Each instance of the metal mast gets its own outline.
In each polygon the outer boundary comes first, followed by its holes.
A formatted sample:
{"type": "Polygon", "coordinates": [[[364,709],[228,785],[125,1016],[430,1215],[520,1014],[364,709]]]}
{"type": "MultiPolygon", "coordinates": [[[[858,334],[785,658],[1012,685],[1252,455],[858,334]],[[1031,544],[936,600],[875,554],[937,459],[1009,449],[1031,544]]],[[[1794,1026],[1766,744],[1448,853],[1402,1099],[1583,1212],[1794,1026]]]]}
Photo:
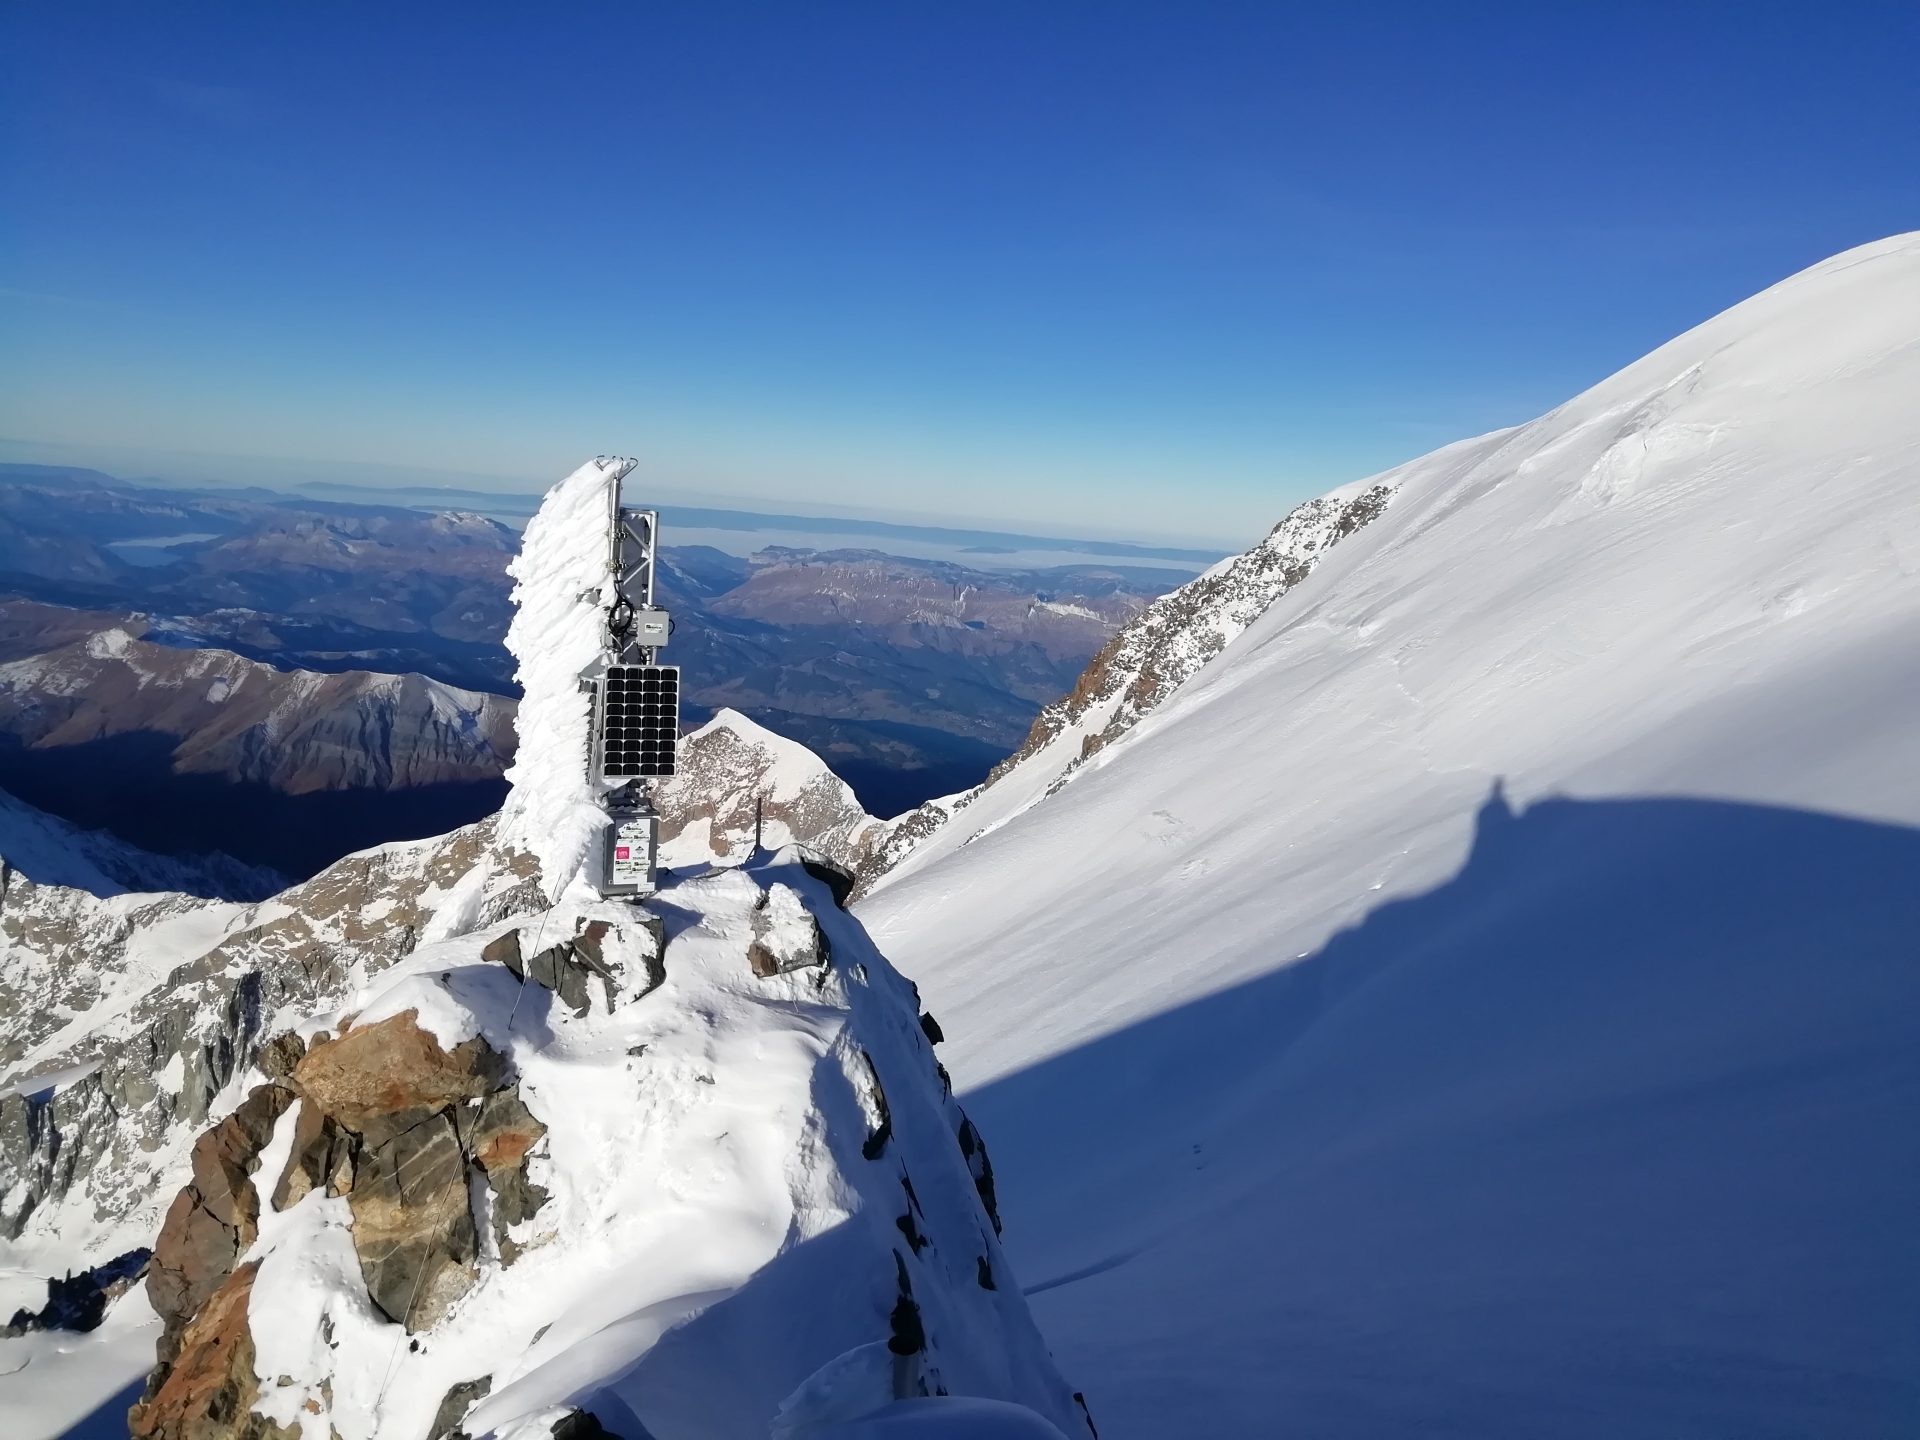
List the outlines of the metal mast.
{"type": "Polygon", "coordinates": [[[607,526],[609,578],[605,592],[603,653],[591,680],[593,700],[593,765],[600,782],[611,787],[605,802],[607,821],[600,887],[603,896],[636,896],[657,890],[656,862],[659,825],[649,792],[649,781],[677,773],[680,673],[677,667],[658,664],[658,653],[671,636],[671,617],[654,603],[658,532],[658,512],[621,505],[621,482],[636,462],[617,458],[609,471],[607,526]]]}

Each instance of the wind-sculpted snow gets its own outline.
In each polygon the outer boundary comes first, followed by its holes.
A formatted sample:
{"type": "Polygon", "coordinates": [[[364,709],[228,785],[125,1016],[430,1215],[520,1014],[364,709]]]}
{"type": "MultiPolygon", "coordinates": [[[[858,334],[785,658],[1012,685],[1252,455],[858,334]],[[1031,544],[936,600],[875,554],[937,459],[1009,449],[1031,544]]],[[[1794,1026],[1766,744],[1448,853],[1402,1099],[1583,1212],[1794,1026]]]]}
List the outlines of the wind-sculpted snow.
{"type": "Polygon", "coordinates": [[[557,898],[578,874],[605,819],[599,803],[601,788],[590,772],[591,706],[580,679],[599,657],[604,642],[602,612],[608,600],[609,478],[618,462],[604,459],[587,462],[554,487],[526,528],[520,552],[510,564],[515,612],[506,637],[523,693],[516,719],[519,749],[505,776],[513,789],[502,817],[502,838],[535,854],[549,898],[557,898]]]}
{"type": "Polygon", "coordinates": [[[1035,1312],[1115,1437],[1436,1434],[1485,1437],[1903,1433],[1920,1407],[1916,1253],[1903,1234],[1920,1205],[1914,888],[1920,789],[1920,235],[1836,256],[1704,324],[1533,423],[1453,446],[1377,478],[1393,500],[1150,714],[985,834],[968,810],[858,907],[881,946],[920,979],[951,1034],[955,1080],[997,1145],[1014,1259],[1036,1283],[1035,1312]]]}

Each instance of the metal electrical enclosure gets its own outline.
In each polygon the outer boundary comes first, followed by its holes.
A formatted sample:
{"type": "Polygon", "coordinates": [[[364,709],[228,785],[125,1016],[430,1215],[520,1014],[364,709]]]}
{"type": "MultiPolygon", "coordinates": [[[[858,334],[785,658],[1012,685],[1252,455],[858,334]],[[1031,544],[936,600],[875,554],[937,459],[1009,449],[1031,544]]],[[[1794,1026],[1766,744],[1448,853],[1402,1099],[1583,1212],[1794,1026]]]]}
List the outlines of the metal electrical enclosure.
{"type": "Polygon", "coordinates": [[[658,836],[656,817],[648,813],[612,814],[606,830],[606,846],[601,893],[606,896],[647,894],[657,889],[655,867],[658,836]]]}

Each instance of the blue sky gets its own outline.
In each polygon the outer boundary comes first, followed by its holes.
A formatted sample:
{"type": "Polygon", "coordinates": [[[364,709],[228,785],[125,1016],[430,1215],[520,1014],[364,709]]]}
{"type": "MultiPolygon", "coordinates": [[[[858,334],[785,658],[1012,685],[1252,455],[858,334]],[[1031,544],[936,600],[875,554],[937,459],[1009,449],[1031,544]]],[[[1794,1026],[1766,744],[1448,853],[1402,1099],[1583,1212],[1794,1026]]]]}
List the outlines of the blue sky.
{"type": "Polygon", "coordinates": [[[1530,418],[1719,309],[1832,252],[1920,224],[1920,5],[1558,5],[1043,3],[107,6],[71,1],[6,7],[0,31],[0,437],[125,472],[276,474],[289,462],[365,481],[421,467],[526,488],[601,450],[639,454],[661,492],[1125,534],[1248,540],[1295,501],[1469,434],[1530,418]]]}

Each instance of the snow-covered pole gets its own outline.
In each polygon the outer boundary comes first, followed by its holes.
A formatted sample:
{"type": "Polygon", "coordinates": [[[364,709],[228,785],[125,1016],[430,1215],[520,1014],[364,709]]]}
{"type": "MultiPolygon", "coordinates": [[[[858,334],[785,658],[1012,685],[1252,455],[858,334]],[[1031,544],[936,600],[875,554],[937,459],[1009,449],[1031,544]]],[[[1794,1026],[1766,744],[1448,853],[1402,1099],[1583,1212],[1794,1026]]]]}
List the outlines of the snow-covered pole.
{"type": "Polygon", "coordinates": [[[510,564],[515,612],[506,637],[523,693],[517,717],[519,750],[507,774],[512,790],[502,820],[501,839],[537,857],[543,890],[555,901],[571,887],[599,894],[638,895],[653,889],[653,830],[628,836],[626,866],[617,878],[610,871],[622,845],[610,835],[638,782],[676,773],[679,671],[654,662],[669,629],[668,617],[652,607],[655,514],[621,509],[620,482],[636,468],[627,457],[603,456],[586,463],[553,487],[525,529],[520,552],[510,564]]]}

